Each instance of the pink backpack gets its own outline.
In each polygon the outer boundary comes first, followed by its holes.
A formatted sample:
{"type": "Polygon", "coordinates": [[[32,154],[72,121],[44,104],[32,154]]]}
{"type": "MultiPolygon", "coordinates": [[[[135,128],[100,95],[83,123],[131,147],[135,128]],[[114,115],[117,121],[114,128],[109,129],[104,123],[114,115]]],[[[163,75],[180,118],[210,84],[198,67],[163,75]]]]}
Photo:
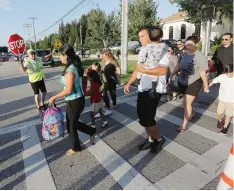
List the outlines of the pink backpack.
{"type": "Polygon", "coordinates": [[[53,140],[59,137],[64,135],[64,117],[60,109],[58,108],[54,105],[55,106],[50,107],[49,106],[45,112],[43,120],[42,132],[42,136],[46,141],[53,140]]]}

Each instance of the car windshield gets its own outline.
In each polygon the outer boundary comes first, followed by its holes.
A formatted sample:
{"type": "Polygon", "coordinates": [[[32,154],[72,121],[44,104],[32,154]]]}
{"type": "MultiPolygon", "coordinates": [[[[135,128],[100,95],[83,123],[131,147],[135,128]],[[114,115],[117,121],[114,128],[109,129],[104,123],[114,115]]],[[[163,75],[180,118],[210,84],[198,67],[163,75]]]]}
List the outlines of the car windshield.
{"type": "Polygon", "coordinates": [[[37,52],[37,57],[40,57],[50,54],[50,51],[48,50],[40,50],[38,51],[37,52]]]}

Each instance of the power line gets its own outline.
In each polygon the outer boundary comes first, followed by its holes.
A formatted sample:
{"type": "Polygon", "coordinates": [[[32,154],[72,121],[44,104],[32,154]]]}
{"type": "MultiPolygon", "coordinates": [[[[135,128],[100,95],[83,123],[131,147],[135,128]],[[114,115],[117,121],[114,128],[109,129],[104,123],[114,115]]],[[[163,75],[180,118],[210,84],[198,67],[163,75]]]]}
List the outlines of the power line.
{"type": "Polygon", "coordinates": [[[88,0],[82,0],[77,4],[63,16],[50,26],[44,30],[37,34],[38,35],[42,34],[43,33],[57,24],[61,22],[59,21],[61,21],[72,12],[86,1],[88,0]]]}

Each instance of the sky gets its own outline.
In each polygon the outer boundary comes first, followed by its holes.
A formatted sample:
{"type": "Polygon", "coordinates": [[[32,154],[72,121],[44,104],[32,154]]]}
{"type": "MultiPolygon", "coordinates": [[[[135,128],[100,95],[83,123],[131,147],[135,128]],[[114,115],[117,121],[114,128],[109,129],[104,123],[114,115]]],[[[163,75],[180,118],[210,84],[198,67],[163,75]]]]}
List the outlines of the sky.
{"type": "MultiPolygon", "coordinates": [[[[36,17],[35,23],[35,27],[36,33],[37,39],[43,39],[44,36],[54,32],[57,32],[58,28],[58,24],[39,36],[37,34],[44,30],[55,22],[64,15],[78,3],[82,1],[80,0],[39,0],[35,1],[31,0],[0,0],[0,22],[1,26],[0,33],[0,46],[7,46],[9,36],[16,33],[23,37],[25,40],[29,40],[28,29],[23,27],[24,24],[32,24],[32,20],[28,19],[28,17],[36,17]]],[[[99,7],[107,13],[109,13],[112,11],[118,11],[120,6],[120,0],[88,0],[73,12],[62,20],[66,23],[74,19],[79,19],[82,14],[86,14],[93,8],[99,7]]],[[[158,13],[158,17],[163,18],[167,17],[179,11],[175,4],[171,4],[166,0],[156,0],[159,4],[158,13]]],[[[29,28],[31,35],[33,34],[32,28],[29,28]]]]}

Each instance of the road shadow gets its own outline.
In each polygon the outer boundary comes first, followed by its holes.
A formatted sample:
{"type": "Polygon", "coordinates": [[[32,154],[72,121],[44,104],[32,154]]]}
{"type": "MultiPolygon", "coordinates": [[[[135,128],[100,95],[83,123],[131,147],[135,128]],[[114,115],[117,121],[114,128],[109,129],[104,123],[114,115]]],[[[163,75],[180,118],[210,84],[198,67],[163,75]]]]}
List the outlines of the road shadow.
{"type": "MultiPolygon", "coordinates": [[[[29,82],[28,76],[17,76],[19,77],[14,77],[0,80],[0,90],[3,89],[4,89],[17,86],[25,84],[28,84],[29,82]]],[[[61,74],[61,71],[51,71],[48,73],[46,73],[46,79],[50,79],[53,78],[53,77],[61,74]]]]}

